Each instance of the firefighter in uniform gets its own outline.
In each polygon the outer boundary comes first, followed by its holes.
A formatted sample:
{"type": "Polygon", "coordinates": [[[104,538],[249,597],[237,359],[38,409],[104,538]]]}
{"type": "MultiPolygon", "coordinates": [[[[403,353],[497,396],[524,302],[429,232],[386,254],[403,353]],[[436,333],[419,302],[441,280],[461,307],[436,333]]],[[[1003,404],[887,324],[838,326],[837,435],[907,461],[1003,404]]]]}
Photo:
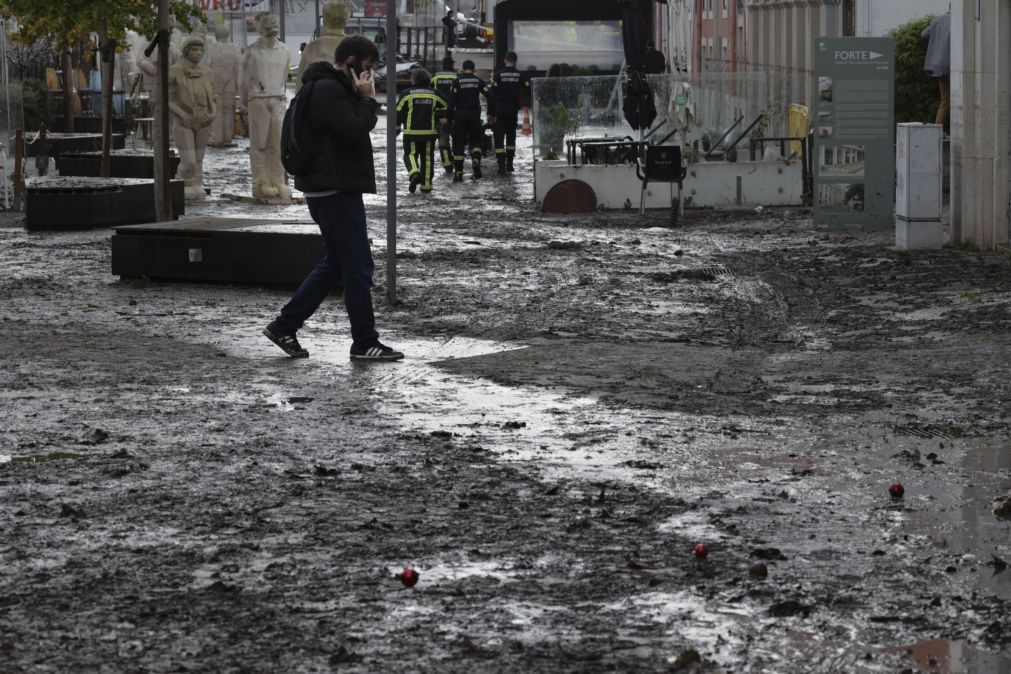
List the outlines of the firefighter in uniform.
{"type": "Polygon", "coordinates": [[[510,51],[504,57],[504,68],[495,73],[490,90],[489,101],[489,122],[493,124],[493,131],[496,157],[500,174],[513,172],[513,161],[515,154],[516,133],[519,110],[530,101],[530,82],[526,75],[517,70],[517,54],[510,51]]]}
{"type": "Polygon", "coordinates": [[[465,154],[469,147],[472,160],[473,180],[482,178],[481,164],[484,141],[484,128],[482,124],[480,97],[483,95],[490,106],[488,85],[474,74],[475,63],[467,59],[462,65],[462,70],[458,75],[452,91],[454,106],[453,135],[454,183],[463,181],[463,169],[465,154]]]}
{"type": "Polygon", "coordinates": [[[453,163],[452,134],[454,103],[452,97],[452,90],[458,75],[454,68],[454,62],[451,56],[446,56],[442,62],[442,69],[432,76],[431,85],[447,103],[449,108],[443,115],[447,121],[439,126],[438,147],[442,164],[447,173],[453,173],[454,169],[453,163]]]}
{"type": "Polygon", "coordinates": [[[413,194],[420,183],[422,192],[431,192],[434,166],[434,151],[440,124],[447,123],[444,114],[448,109],[448,104],[435,90],[430,87],[431,77],[427,70],[420,68],[412,73],[411,81],[412,87],[401,94],[397,104],[398,126],[403,129],[404,160],[409,174],[409,190],[413,194]]]}

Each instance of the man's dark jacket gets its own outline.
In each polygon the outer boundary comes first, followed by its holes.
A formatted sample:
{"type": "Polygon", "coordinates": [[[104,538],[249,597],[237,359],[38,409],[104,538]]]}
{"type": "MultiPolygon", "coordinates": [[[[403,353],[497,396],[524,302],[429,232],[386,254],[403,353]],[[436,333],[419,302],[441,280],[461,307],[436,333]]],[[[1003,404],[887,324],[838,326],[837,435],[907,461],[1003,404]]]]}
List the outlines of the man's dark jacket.
{"type": "Polygon", "coordinates": [[[370,135],[377,123],[378,104],[374,99],[358,96],[349,77],[327,62],[319,61],[309,65],[302,76],[303,85],[312,85],[305,124],[310,125],[305,139],[312,145],[318,144],[320,151],[307,174],[295,177],[295,188],[303,192],[322,192],[332,190],[343,192],[376,193],[376,187],[373,151],[370,135]]]}

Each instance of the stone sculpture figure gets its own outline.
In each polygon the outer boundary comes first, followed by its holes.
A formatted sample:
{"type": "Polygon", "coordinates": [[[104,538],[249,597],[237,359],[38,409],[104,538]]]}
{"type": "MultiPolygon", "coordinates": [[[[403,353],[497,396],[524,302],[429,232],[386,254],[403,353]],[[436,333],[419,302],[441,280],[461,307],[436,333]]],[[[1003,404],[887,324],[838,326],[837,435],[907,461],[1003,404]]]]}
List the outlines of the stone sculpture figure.
{"type": "MultiPolygon", "coordinates": [[[[144,52],[150,39],[141,41],[139,52],[135,54],[137,67],[143,75],[144,81],[143,89],[150,92],[152,103],[156,102],[159,93],[158,80],[158,49],[153,49],[149,57],[144,52]]],[[[181,52],[170,39],[169,50],[169,67],[178,62],[181,52]]]]}
{"type": "Polygon", "coordinates": [[[261,37],[246,49],[242,66],[240,97],[248,111],[250,146],[249,150],[253,185],[252,194],[258,198],[290,198],[291,192],[285,182],[285,173],[280,157],[281,126],[286,105],[285,85],[290,62],[290,50],[277,39],[279,31],[277,17],[270,14],[260,14],[255,21],[261,37]]]}
{"type": "Polygon", "coordinates": [[[182,58],[169,69],[168,81],[169,89],[168,103],[173,134],[180,157],[179,176],[185,180],[185,195],[187,199],[201,199],[205,197],[202,181],[202,165],[205,149],[210,136],[210,127],[215,117],[215,106],[213,78],[210,68],[200,63],[204,53],[204,40],[197,36],[191,36],[184,41],[182,48],[182,58]]]}
{"type": "Polygon", "coordinates": [[[229,41],[229,31],[226,25],[220,25],[215,28],[216,41],[210,51],[209,65],[212,71],[217,112],[212,126],[210,146],[226,146],[231,144],[235,129],[235,101],[241,70],[241,49],[229,41]]]}
{"type": "Polygon", "coordinates": [[[302,75],[310,63],[318,61],[325,61],[334,65],[334,57],[337,46],[346,37],[345,30],[349,14],[349,9],[343,0],[331,0],[324,5],[322,11],[322,17],[325,33],[311,42],[303,49],[298,67],[296,82],[296,92],[302,87],[302,75]]]}

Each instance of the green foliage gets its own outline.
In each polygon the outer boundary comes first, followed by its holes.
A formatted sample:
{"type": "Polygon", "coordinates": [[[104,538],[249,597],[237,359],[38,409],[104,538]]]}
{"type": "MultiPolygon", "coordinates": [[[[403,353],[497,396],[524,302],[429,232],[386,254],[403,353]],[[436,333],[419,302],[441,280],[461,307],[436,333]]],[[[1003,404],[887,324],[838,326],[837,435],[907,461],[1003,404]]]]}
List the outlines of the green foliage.
{"type": "Polygon", "coordinates": [[[46,100],[47,91],[46,84],[40,79],[27,79],[22,82],[22,100],[24,129],[39,129],[44,121],[48,127],[46,100]]]}
{"type": "Polygon", "coordinates": [[[544,113],[546,119],[554,132],[563,137],[568,134],[575,132],[579,127],[579,118],[569,112],[565,105],[559,102],[547,107],[544,113]]]}
{"type": "Polygon", "coordinates": [[[889,34],[895,41],[896,53],[895,76],[895,122],[934,122],[939,98],[937,83],[935,79],[930,77],[923,68],[927,45],[926,41],[921,40],[921,34],[930,24],[933,17],[927,16],[895,28],[889,34]]]}
{"type": "MultiPolygon", "coordinates": [[[[11,82],[7,89],[0,88],[0,99],[8,102],[12,118],[6,123],[13,134],[13,129],[38,130],[42,123],[46,121],[46,95],[45,84],[37,79],[27,79],[22,82],[11,82]]],[[[4,115],[0,115],[1,122],[4,115]]]]}
{"type": "MultiPolygon", "coordinates": [[[[154,35],[157,27],[157,6],[150,0],[64,0],[41,2],[37,0],[0,0],[0,14],[14,17],[18,24],[18,31],[11,36],[21,44],[31,44],[43,39],[52,40],[60,51],[88,40],[91,32],[96,32],[108,39],[123,42],[127,29],[134,29],[145,35],[154,35]]],[[[206,16],[199,8],[181,0],[173,0],[170,5],[170,12],[181,25],[189,27],[197,20],[205,20],[206,16]]]]}
{"type": "Polygon", "coordinates": [[[578,116],[571,114],[563,103],[558,102],[544,108],[541,118],[544,122],[538,144],[543,148],[542,157],[548,160],[552,154],[557,158],[557,151],[564,148],[564,137],[578,130],[580,125],[578,116]]]}

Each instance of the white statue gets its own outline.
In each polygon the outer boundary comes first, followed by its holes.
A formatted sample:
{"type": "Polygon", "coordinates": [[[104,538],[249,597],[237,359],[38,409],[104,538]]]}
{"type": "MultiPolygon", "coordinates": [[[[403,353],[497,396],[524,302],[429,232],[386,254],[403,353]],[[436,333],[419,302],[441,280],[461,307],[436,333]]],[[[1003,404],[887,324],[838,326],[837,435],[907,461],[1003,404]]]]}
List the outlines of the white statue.
{"type": "Polygon", "coordinates": [[[322,17],[325,34],[312,41],[303,49],[298,67],[296,82],[296,92],[302,87],[302,75],[310,63],[318,61],[325,61],[333,65],[336,47],[346,37],[345,30],[349,14],[349,9],[343,0],[331,0],[324,5],[322,12],[322,17]]]}
{"type": "Polygon", "coordinates": [[[205,194],[202,184],[202,163],[206,146],[210,136],[210,128],[215,116],[213,77],[209,68],[200,63],[204,53],[204,42],[200,37],[192,36],[185,40],[182,47],[182,59],[169,69],[168,81],[169,87],[168,103],[173,134],[180,156],[179,176],[185,180],[185,195],[187,199],[203,199],[205,194]]]}
{"type": "Polygon", "coordinates": [[[280,158],[280,145],[281,127],[286,105],[285,85],[290,62],[290,50],[277,39],[279,31],[277,17],[270,14],[260,14],[255,21],[261,37],[246,49],[242,66],[240,93],[241,100],[248,110],[250,145],[249,149],[253,186],[252,192],[254,197],[288,199],[292,192],[285,183],[285,173],[280,158]]]}
{"type": "Polygon", "coordinates": [[[216,27],[215,32],[217,40],[211,47],[208,64],[212,71],[217,112],[212,128],[210,146],[225,146],[231,144],[235,127],[235,98],[241,71],[241,49],[229,41],[229,29],[223,24],[216,27]]]}
{"type": "MultiPolygon", "coordinates": [[[[158,48],[153,49],[150,56],[145,55],[144,51],[151,40],[142,41],[143,47],[136,55],[137,67],[143,75],[144,81],[143,89],[151,93],[151,98],[152,102],[156,101],[158,97],[159,87],[157,86],[158,78],[158,48]]],[[[169,48],[169,63],[170,67],[178,61],[181,53],[174,43],[170,39],[169,48]]]]}

